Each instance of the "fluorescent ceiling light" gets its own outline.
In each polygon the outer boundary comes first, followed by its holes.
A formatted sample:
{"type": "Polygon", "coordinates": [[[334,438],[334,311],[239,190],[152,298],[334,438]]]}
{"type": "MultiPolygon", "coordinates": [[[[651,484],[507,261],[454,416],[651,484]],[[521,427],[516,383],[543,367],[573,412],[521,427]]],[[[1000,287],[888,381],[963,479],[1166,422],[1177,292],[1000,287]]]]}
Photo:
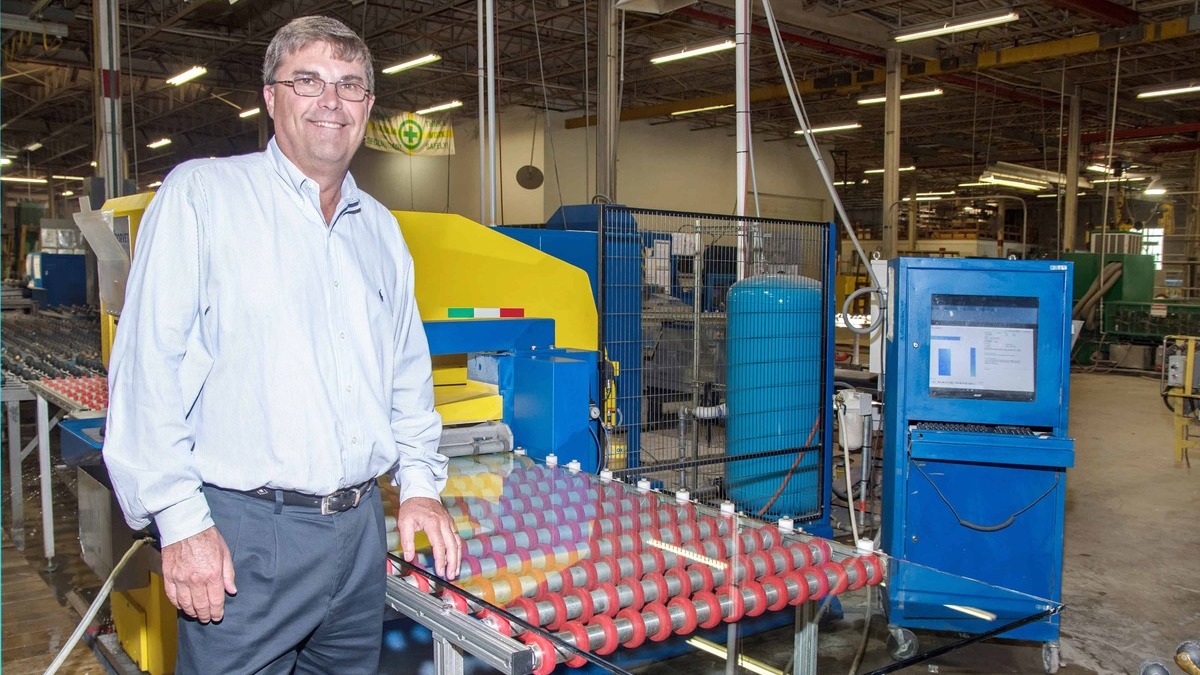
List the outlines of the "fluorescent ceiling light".
{"type": "Polygon", "coordinates": [[[96,161],[92,161],[91,160],[90,165],[93,168],[97,168],[98,166],[98,162],[96,161]]]}
{"type": "Polygon", "coordinates": [[[161,180],[150,183],[147,187],[149,188],[153,188],[158,187],[162,185],[162,181],[161,180]]]}
{"type": "Polygon", "coordinates": [[[255,107],[250,109],[244,110],[239,113],[239,118],[248,118],[256,115],[261,112],[259,107],[255,107]]]}
{"type": "Polygon", "coordinates": [[[986,172],[979,177],[981,182],[1023,189],[1040,191],[1048,188],[1049,184],[1045,182],[1013,176],[1007,176],[990,172],[986,172]]]}
{"type": "MultiPolygon", "coordinates": [[[[1040,194],[1036,195],[1037,198],[1055,198],[1059,196],[1059,193],[1055,192],[1054,193],[1040,194]]],[[[1088,193],[1084,192],[1077,192],[1076,196],[1084,196],[1088,193]]]]}
{"type": "MultiPolygon", "coordinates": [[[[940,88],[932,88],[934,89],[915,91],[901,94],[899,98],[902,100],[907,100],[930,97],[939,96],[945,92],[940,88]]],[[[856,101],[860,105],[866,105],[886,102],[886,95],[861,97],[856,101]]]]}
{"type": "MultiPolygon", "coordinates": [[[[809,129],[807,133],[813,134],[830,132],[856,130],[862,127],[862,124],[857,122],[850,122],[848,123],[842,123],[813,127],[809,129]]],[[[805,133],[804,130],[795,130],[794,135],[801,135],[805,133]]]]}
{"type": "Polygon", "coordinates": [[[981,182],[965,182],[963,183],[959,183],[957,187],[980,187],[989,186],[991,183],[981,182]]]}
{"type": "Polygon", "coordinates": [[[1117,178],[1109,178],[1093,179],[1091,183],[1111,183],[1132,182],[1148,180],[1146,176],[1125,174],[1124,176],[1117,178]]]}
{"type": "MultiPolygon", "coordinates": [[[[1000,161],[996,161],[986,167],[987,172],[1009,177],[1037,182],[1065,185],[1067,181],[1066,175],[1062,173],[1014,163],[1000,161]]],[[[1090,188],[1092,184],[1086,179],[1080,176],[1076,187],[1082,189],[1090,188]]]]}
{"type": "Polygon", "coordinates": [[[649,62],[656,65],[726,50],[734,48],[736,43],[730,38],[721,38],[714,41],[693,44],[658,53],[650,56],[649,62]]]}
{"type": "MultiPolygon", "coordinates": [[[[864,170],[864,174],[883,174],[885,171],[885,169],[880,168],[876,169],[864,170]]],[[[906,167],[900,167],[897,171],[904,172],[911,171],[915,171],[916,166],[908,166],[906,167]]]]}
{"type": "Polygon", "coordinates": [[[61,198],[62,197],[69,197],[74,196],[75,193],[71,190],[67,190],[60,193],[61,198]]]}
{"type": "Polygon", "coordinates": [[[194,66],[189,69],[174,76],[166,80],[166,83],[176,86],[180,86],[185,83],[201,76],[207,73],[207,69],[202,66],[194,66]]]}
{"type": "Polygon", "coordinates": [[[1200,81],[1192,81],[1188,82],[1171,84],[1147,89],[1137,94],[1137,98],[1142,99],[1163,97],[1186,94],[1200,93],[1200,81]]]}
{"type": "Polygon", "coordinates": [[[858,181],[851,180],[849,181],[836,181],[832,184],[836,186],[851,185],[862,185],[869,184],[869,179],[864,178],[858,181]]]}
{"type": "MultiPolygon", "coordinates": [[[[940,196],[917,196],[914,201],[933,201],[940,200],[943,198],[940,196]]],[[[914,200],[910,197],[904,197],[902,201],[906,202],[914,200]]]]}
{"type": "Polygon", "coordinates": [[[454,100],[449,102],[437,105],[431,107],[416,111],[416,114],[423,115],[427,115],[433,113],[461,107],[465,104],[460,100],[454,100]]]}
{"type": "Polygon", "coordinates": [[[4,166],[12,164],[12,160],[6,157],[4,158],[0,158],[0,166],[4,166]]]}
{"type": "Polygon", "coordinates": [[[443,57],[434,53],[431,53],[401,62],[383,69],[381,73],[391,75],[406,70],[439,61],[443,57]]]}
{"type": "Polygon", "coordinates": [[[41,149],[44,145],[40,142],[34,142],[24,147],[24,150],[31,152],[41,149]]]}
{"type": "Polygon", "coordinates": [[[920,192],[916,193],[916,197],[933,196],[952,196],[956,194],[956,192],[952,190],[948,191],[940,191],[920,192]]]}
{"type": "Polygon", "coordinates": [[[168,138],[161,138],[157,140],[146,145],[146,147],[152,149],[157,149],[163,147],[172,143],[172,140],[168,138]]]}
{"type": "Polygon", "coordinates": [[[9,176],[0,176],[0,181],[19,183],[36,184],[46,184],[49,182],[44,178],[33,178],[9,176]]]}
{"type": "Polygon", "coordinates": [[[59,180],[72,180],[83,181],[87,179],[81,176],[65,175],[52,175],[51,178],[59,180]]]}
{"type": "Polygon", "coordinates": [[[1107,166],[1099,164],[1093,164],[1085,167],[1090,171],[1102,173],[1112,173],[1112,169],[1107,166]]]}
{"type": "Polygon", "coordinates": [[[1021,16],[1016,12],[1010,9],[974,14],[906,27],[893,32],[893,39],[897,42],[905,42],[992,26],[1018,20],[1021,16]]]}
{"type": "Polygon", "coordinates": [[[716,105],[699,108],[678,111],[670,113],[673,116],[677,116],[710,111],[725,109],[734,107],[734,104],[722,104],[720,105],[716,105]]]}

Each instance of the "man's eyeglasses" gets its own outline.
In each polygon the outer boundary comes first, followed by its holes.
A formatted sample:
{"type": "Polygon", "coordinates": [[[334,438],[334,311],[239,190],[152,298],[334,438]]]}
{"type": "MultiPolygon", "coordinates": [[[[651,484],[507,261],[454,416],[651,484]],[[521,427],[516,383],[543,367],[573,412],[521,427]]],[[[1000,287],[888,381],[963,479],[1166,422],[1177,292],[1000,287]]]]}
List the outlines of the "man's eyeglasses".
{"type": "Polygon", "coordinates": [[[336,95],[341,99],[350,102],[363,102],[370,92],[364,85],[354,82],[344,82],[328,83],[318,78],[304,76],[289,80],[278,80],[272,83],[291,87],[297,95],[307,97],[318,97],[323,93],[327,84],[333,84],[336,95]]]}

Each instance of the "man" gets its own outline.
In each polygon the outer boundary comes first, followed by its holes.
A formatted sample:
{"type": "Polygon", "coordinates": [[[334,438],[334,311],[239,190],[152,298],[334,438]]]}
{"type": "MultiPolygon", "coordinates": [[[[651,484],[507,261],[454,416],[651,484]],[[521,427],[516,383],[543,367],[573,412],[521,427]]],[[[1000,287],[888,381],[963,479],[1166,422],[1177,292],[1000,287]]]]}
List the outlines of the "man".
{"type": "Polygon", "coordinates": [[[381,637],[386,541],[376,477],[388,473],[401,490],[397,522],[405,557],[412,560],[414,530],[424,530],[433,548],[436,572],[454,578],[461,543],[438,495],[446,480],[446,459],[436,453],[442,425],[433,407],[430,355],[415,302],[412,260],[391,214],[358,188],[348,172],[374,101],[372,60],[363,40],[333,18],[307,17],[292,21],[275,35],[265,55],[263,95],[277,132],[266,151],[245,156],[186,162],[168,175],[142,220],[110,371],[111,399],[104,456],[127,521],[136,529],[155,522],[161,537],[163,579],[168,598],[181,610],[178,673],[377,673],[381,637]]]}

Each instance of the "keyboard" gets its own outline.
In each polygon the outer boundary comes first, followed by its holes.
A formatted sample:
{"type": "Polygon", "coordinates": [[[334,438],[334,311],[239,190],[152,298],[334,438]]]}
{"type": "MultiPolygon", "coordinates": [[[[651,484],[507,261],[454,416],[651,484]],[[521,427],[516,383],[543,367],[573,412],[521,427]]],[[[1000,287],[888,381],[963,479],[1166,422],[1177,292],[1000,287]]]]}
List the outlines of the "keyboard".
{"type": "Polygon", "coordinates": [[[934,422],[920,422],[915,425],[916,430],[929,431],[935,431],[981,433],[1028,436],[1038,435],[1030,427],[1011,425],[993,425],[969,423],[934,422]]]}

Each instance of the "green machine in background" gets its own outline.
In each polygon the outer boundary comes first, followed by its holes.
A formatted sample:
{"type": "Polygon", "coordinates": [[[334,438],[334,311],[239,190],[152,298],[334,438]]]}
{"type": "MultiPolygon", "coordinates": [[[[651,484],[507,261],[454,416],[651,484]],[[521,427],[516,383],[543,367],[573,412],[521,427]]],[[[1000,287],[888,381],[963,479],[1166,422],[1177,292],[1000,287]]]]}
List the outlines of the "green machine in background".
{"type": "Polygon", "coordinates": [[[1200,305],[1177,299],[1155,298],[1155,265],[1153,256],[1109,253],[1102,256],[1098,253],[1066,253],[1060,257],[1074,263],[1073,320],[1084,322],[1074,350],[1073,362],[1082,365],[1092,365],[1097,362],[1096,353],[1101,350],[1101,357],[1117,366],[1147,369],[1154,368],[1154,360],[1150,357],[1166,335],[1200,335],[1200,305]]]}
{"type": "MultiPolygon", "coordinates": [[[[1117,254],[1110,253],[1103,256],[1103,262],[1110,271],[1106,272],[1106,284],[1115,264],[1120,264],[1121,272],[1113,282],[1111,288],[1104,296],[1105,302],[1115,301],[1128,302],[1148,302],[1153,299],[1155,268],[1153,256],[1147,255],[1117,254]]],[[[1073,301],[1078,304],[1100,276],[1102,259],[1100,253],[1064,253],[1060,258],[1074,263],[1074,278],[1073,301]]]]}

